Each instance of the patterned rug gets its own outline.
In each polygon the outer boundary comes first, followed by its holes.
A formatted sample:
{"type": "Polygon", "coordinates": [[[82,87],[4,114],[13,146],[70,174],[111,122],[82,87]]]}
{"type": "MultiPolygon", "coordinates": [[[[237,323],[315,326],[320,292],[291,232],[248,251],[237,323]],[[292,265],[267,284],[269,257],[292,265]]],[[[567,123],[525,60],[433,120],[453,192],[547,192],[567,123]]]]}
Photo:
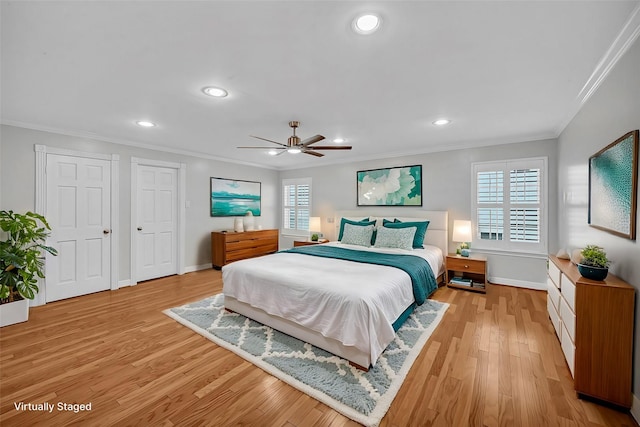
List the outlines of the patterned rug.
{"type": "Polygon", "coordinates": [[[396,334],[396,338],[385,350],[374,367],[367,372],[352,367],[346,360],[238,314],[225,311],[223,305],[223,294],[218,294],[200,301],[163,311],[169,316],[219,345],[235,353],[269,373],[320,401],[353,420],[367,426],[377,426],[386,413],[413,363],[426,342],[441,320],[449,305],[431,300],[418,307],[396,334]]]}

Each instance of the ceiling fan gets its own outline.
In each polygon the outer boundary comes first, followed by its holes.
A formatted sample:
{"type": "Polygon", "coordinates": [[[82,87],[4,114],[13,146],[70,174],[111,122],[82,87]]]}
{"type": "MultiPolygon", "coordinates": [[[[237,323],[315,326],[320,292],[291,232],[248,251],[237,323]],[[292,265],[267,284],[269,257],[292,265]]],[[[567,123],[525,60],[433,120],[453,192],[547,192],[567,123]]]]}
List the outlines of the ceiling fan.
{"type": "MultiPolygon", "coordinates": [[[[296,134],[296,128],[301,124],[297,121],[290,121],[289,125],[293,130],[293,135],[289,137],[286,144],[274,141],[264,138],[252,135],[249,136],[276,144],[280,147],[271,148],[276,156],[286,152],[294,154],[303,152],[317,157],[321,157],[325,155],[315,150],[349,150],[353,147],[340,145],[332,146],[311,146],[314,144],[326,138],[321,135],[316,135],[301,141],[300,138],[296,134]],[[280,149],[280,152],[275,151],[280,149]]],[[[237,148],[260,149],[267,149],[271,147],[244,146],[237,147],[237,148]]]]}

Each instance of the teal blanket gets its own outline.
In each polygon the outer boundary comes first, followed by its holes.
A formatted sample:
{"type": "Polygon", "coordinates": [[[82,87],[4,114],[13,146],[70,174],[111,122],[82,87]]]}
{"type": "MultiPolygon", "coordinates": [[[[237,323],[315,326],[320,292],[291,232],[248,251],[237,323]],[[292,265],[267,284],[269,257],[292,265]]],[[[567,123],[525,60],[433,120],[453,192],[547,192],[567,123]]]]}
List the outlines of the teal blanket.
{"type": "Polygon", "coordinates": [[[395,267],[404,270],[410,277],[412,282],[415,301],[419,305],[423,304],[431,293],[437,289],[437,284],[436,279],[429,264],[425,259],[418,256],[399,254],[393,254],[365,251],[352,250],[333,246],[316,245],[314,246],[305,246],[297,247],[281,252],[296,253],[328,258],[333,258],[372,264],[395,267]]]}

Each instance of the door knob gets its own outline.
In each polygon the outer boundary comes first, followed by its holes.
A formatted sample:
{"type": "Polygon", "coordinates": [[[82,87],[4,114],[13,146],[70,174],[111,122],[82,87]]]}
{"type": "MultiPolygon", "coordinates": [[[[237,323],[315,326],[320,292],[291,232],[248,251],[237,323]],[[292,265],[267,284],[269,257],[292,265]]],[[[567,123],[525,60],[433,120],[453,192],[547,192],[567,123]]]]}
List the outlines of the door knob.
{"type": "Polygon", "coordinates": [[[104,233],[105,235],[110,233],[110,230],[106,229],[104,229],[103,231],[103,235],[104,233]]]}
{"type": "Polygon", "coordinates": [[[139,231],[142,231],[144,229],[141,227],[137,227],[138,232],[139,231]]]}

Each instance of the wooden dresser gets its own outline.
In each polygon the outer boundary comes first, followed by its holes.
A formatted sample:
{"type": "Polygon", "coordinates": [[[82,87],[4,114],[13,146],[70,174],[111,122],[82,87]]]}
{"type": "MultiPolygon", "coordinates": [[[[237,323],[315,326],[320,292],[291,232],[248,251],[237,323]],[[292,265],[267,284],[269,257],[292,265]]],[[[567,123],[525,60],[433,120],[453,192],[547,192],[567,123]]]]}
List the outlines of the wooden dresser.
{"type": "Polygon", "coordinates": [[[251,258],[276,252],[278,249],[278,235],[279,233],[277,229],[270,229],[266,230],[261,230],[241,232],[225,231],[217,231],[211,232],[211,244],[212,262],[213,268],[219,269],[228,263],[242,259],[251,258]]]}
{"type": "Polygon", "coordinates": [[[625,408],[630,408],[632,401],[632,361],[634,318],[634,294],[635,290],[632,286],[610,273],[604,281],[595,281],[582,277],[573,263],[550,255],[548,267],[548,301],[547,306],[550,318],[558,336],[566,360],[574,379],[574,386],[577,394],[601,400],[625,408]]]}

